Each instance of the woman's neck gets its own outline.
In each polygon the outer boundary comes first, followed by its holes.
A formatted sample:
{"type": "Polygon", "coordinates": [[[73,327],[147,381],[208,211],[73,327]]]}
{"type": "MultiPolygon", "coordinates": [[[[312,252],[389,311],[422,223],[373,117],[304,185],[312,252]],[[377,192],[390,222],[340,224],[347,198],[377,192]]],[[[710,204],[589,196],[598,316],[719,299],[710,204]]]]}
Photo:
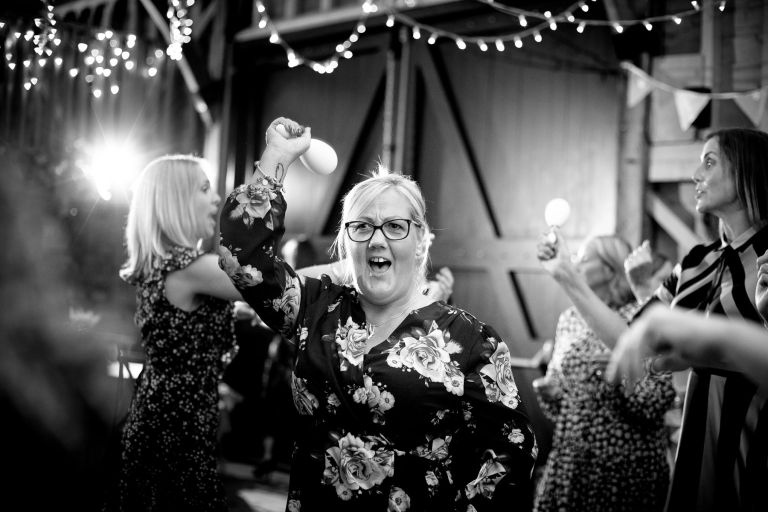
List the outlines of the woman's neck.
{"type": "Polygon", "coordinates": [[[361,303],[366,314],[366,318],[369,323],[378,324],[388,321],[394,316],[404,316],[410,311],[428,304],[432,300],[416,289],[411,289],[408,293],[397,299],[385,304],[378,304],[371,302],[361,295],[361,303]]]}
{"type": "Polygon", "coordinates": [[[734,240],[739,237],[742,233],[746,232],[752,226],[745,210],[740,210],[730,214],[721,216],[720,220],[722,223],[723,231],[726,238],[729,242],[734,240]]]}

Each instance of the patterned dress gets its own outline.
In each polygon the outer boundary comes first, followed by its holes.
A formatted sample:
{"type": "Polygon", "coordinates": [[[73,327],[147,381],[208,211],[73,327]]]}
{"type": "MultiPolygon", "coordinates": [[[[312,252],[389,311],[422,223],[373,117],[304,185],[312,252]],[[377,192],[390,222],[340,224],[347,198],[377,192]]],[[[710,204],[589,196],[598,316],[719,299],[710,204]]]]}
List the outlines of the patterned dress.
{"type": "MultiPolygon", "coordinates": [[[[543,410],[555,424],[552,445],[543,474],[538,486],[535,507],[536,512],[588,511],[592,512],[659,511],[663,508],[669,481],[669,466],[666,453],[667,435],[663,422],[664,415],[676,396],[670,374],[648,374],[628,397],[623,390],[606,382],[603,374],[610,352],[606,346],[591,330],[575,308],[569,308],[561,314],[556,331],[556,348],[547,373],[561,391],[554,399],[538,397],[543,410]]],[[[632,304],[618,311],[627,321],[637,306],[632,304]]]]}
{"type": "Polygon", "coordinates": [[[292,387],[300,425],[292,462],[287,511],[470,511],[528,509],[531,504],[531,474],[536,455],[535,438],[512,375],[509,350],[494,330],[463,310],[438,302],[411,311],[388,339],[366,353],[364,349],[368,334],[364,312],[355,289],[333,284],[327,275],[320,280],[307,278],[303,285],[289,266],[275,255],[282,234],[285,205],[280,186],[271,180],[237,188],[229,197],[221,216],[222,240],[219,262],[263,320],[298,343],[292,387]]]}
{"type": "Polygon", "coordinates": [[[191,249],[175,248],[169,256],[156,267],[149,279],[134,283],[137,287],[137,309],[135,320],[139,328],[145,356],[144,370],[138,379],[122,437],[122,466],[119,487],[119,510],[166,511],[227,511],[226,500],[223,484],[217,472],[218,384],[227,360],[235,347],[233,306],[230,302],[207,296],[196,310],[187,312],[172,305],[165,296],[165,278],[171,272],[184,268],[194,261],[198,254],[191,249]]]}

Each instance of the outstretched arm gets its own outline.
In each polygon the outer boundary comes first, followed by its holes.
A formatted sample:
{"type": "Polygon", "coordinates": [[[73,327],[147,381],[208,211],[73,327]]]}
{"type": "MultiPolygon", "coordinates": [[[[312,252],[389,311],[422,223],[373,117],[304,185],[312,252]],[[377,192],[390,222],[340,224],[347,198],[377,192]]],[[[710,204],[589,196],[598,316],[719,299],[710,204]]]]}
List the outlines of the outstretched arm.
{"type": "Polygon", "coordinates": [[[768,394],[768,330],[750,321],[715,316],[707,317],[697,311],[681,311],[656,304],[640,317],[620,339],[611,358],[606,375],[609,381],[617,382],[626,377],[630,387],[645,374],[647,358],[653,358],[652,365],[655,370],[677,370],[689,366],[710,368],[742,373],[759,387],[763,395],[768,394]]]}

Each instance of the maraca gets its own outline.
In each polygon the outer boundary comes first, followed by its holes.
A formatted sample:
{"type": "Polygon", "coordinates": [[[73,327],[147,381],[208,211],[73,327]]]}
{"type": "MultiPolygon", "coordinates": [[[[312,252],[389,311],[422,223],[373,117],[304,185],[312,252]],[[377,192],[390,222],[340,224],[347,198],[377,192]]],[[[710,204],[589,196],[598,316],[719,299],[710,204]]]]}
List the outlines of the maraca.
{"type": "MultiPolygon", "coordinates": [[[[570,205],[565,199],[559,198],[553,198],[546,204],[544,215],[546,223],[551,228],[562,226],[567,220],[570,214],[570,205]]],[[[556,242],[556,236],[551,229],[548,238],[552,244],[556,242]]]]}
{"type": "MultiPolygon", "coordinates": [[[[310,170],[315,173],[325,175],[332,173],[336,169],[338,162],[338,158],[334,149],[328,144],[320,139],[312,138],[308,149],[300,158],[301,162],[310,170]]],[[[275,129],[283,136],[287,138],[291,137],[284,125],[278,124],[275,129]]]]}

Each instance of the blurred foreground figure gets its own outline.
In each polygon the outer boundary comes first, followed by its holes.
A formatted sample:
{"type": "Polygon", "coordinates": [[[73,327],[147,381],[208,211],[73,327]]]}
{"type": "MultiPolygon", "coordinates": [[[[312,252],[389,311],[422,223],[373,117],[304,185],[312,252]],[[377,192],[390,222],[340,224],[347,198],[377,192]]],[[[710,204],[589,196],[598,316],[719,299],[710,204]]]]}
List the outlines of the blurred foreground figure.
{"type": "Polygon", "coordinates": [[[51,192],[53,174],[0,144],[0,158],[3,162],[3,178],[0,185],[0,235],[4,243],[0,266],[0,303],[3,309],[0,319],[0,404],[5,440],[2,451],[4,501],[25,510],[52,510],[60,508],[82,511],[96,510],[102,501],[103,479],[102,464],[110,431],[115,388],[107,373],[107,363],[111,353],[107,344],[70,320],[68,302],[78,285],[67,281],[70,249],[55,210],[56,199],[51,192]]]}

